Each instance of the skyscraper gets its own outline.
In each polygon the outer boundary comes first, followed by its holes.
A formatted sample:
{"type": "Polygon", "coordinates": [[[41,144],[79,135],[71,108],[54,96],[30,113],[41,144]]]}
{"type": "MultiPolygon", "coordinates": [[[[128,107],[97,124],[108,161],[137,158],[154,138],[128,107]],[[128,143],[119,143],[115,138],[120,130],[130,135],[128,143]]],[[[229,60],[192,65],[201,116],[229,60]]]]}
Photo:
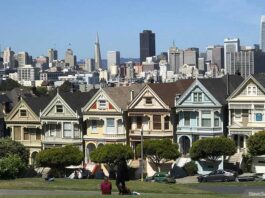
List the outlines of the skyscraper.
{"type": "Polygon", "coordinates": [[[170,66],[169,69],[169,71],[173,71],[175,73],[179,73],[179,69],[184,63],[184,53],[183,51],[178,49],[178,47],[177,49],[174,42],[173,45],[173,46],[169,48],[168,53],[168,62],[170,66]]]}
{"type": "Polygon", "coordinates": [[[97,32],[97,35],[95,45],[95,69],[97,70],[102,67],[101,62],[101,55],[100,50],[99,37],[97,32]]]}
{"type": "Polygon", "coordinates": [[[4,49],[3,56],[3,63],[5,68],[7,67],[11,68],[15,67],[15,62],[14,53],[15,55],[14,50],[13,52],[9,46],[8,48],[4,49]]]}
{"type": "Polygon", "coordinates": [[[140,62],[143,63],[141,62],[145,61],[146,57],[155,56],[155,33],[151,33],[153,32],[150,30],[145,30],[141,33],[140,34],[140,62]]]}
{"type": "Polygon", "coordinates": [[[260,29],[261,33],[260,38],[260,44],[262,52],[265,52],[265,16],[264,14],[261,18],[260,29]]]}
{"type": "Polygon", "coordinates": [[[224,68],[226,75],[229,70],[227,67],[227,53],[231,53],[240,51],[240,40],[237,38],[233,39],[227,38],[228,39],[224,39],[224,65],[225,63],[224,68]]]}
{"type": "Polygon", "coordinates": [[[107,65],[109,70],[111,65],[112,66],[114,65],[119,66],[120,64],[120,52],[118,51],[108,51],[107,54],[107,65]]]}
{"type": "Polygon", "coordinates": [[[73,50],[71,49],[67,49],[66,53],[65,54],[65,66],[67,67],[71,67],[76,65],[76,59],[73,53],[73,50]]]}
{"type": "Polygon", "coordinates": [[[19,52],[16,56],[17,61],[18,63],[18,67],[23,67],[23,66],[28,64],[30,63],[29,58],[29,56],[27,52],[19,52]]]}
{"type": "Polygon", "coordinates": [[[52,48],[50,48],[49,50],[48,48],[48,53],[49,63],[52,63],[53,61],[58,59],[58,54],[57,50],[56,50],[52,48]]]}
{"type": "Polygon", "coordinates": [[[194,48],[189,48],[184,51],[184,64],[188,64],[190,66],[194,66],[198,68],[198,62],[199,52],[199,48],[196,48],[192,47],[194,48]]]}

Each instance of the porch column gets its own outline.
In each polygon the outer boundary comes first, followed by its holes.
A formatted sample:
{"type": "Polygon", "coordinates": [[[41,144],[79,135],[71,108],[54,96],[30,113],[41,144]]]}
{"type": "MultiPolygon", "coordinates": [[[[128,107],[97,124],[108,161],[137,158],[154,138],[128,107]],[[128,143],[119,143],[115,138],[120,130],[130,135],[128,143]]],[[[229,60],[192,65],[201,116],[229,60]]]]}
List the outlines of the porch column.
{"type": "Polygon", "coordinates": [[[240,135],[237,135],[237,152],[240,152],[240,135]]]}
{"type": "Polygon", "coordinates": [[[231,109],[229,109],[228,114],[229,112],[228,119],[228,125],[231,126],[231,109]]]}
{"type": "Polygon", "coordinates": [[[243,136],[244,138],[243,144],[244,152],[247,146],[246,145],[246,140],[247,142],[246,138],[247,140],[246,135],[243,136]]]}
{"type": "MultiPolygon", "coordinates": [[[[63,122],[59,122],[61,123],[61,138],[65,137],[64,136],[63,131],[64,126],[63,128],[63,122]]],[[[57,127],[56,126],[56,128],[57,128],[57,127]]],[[[56,129],[56,131],[57,131],[57,130],[56,129]]]]}

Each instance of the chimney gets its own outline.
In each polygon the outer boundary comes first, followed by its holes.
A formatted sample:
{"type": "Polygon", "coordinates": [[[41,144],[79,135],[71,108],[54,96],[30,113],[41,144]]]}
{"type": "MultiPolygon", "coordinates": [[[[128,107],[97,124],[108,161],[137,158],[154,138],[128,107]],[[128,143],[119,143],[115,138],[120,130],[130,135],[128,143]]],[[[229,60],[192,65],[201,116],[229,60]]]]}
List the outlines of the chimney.
{"type": "Polygon", "coordinates": [[[134,90],[131,90],[130,93],[130,103],[134,98],[134,90]]]}

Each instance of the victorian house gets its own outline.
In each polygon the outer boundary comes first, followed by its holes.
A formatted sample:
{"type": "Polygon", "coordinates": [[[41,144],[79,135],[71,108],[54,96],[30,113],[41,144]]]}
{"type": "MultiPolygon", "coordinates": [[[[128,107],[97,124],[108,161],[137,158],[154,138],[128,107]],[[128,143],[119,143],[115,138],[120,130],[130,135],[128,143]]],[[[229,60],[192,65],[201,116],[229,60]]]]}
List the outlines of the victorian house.
{"type": "Polygon", "coordinates": [[[97,89],[93,89],[88,92],[60,93],[58,92],[49,103],[40,113],[40,117],[44,138],[42,144],[43,149],[44,149],[56,146],[60,147],[68,144],[72,144],[78,146],[83,151],[83,125],[81,109],[93,96],[96,93],[97,89]]]}
{"type": "Polygon", "coordinates": [[[10,129],[11,135],[10,133],[12,139],[21,143],[27,148],[29,149],[30,154],[29,163],[34,165],[34,160],[38,152],[42,150],[42,141],[44,140],[44,136],[42,132],[42,127],[39,115],[40,111],[44,109],[51,100],[51,97],[27,97],[23,98],[21,97],[19,101],[13,108],[11,112],[5,117],[6,127],[10,129]]]}
{"type": "Polygon", "coordinates": [[[97,93],[93,97],[82,109],[83,115],[83,120],[85,124],[85,133],[83,137],[85,144],[85,161],[88,162],[90,161],[89,154],[96,148],[102,145],[110,143],[119,143],[126,144],[127,142],[128,127],[127,120],[127,107],[128,103],[132,100],[133,95],[138,93],[143,86],[144,85],[138,84],[125,87],[108,87],[99,89],[97,93]]]}
{"type": "Polygon", "coordinates": [[[176,95],[176,111],[178,119],[178,125],[176,131],[177,137],[177,141],[180,147],[180,152],[184,155],[188,154],[193,142],[199,139],[203,138],[219,136],[223,135],[227,135],[227,126],[228,122],[227,113],[227,103],[226,99],[238,86],[243,80],[242,76],[232,75],[227,75],[221,78],[209,79],[196,79],[193,83],[182,95],[183,96],[176,95]]]}
{"type": "Polygon", "coordinates": [[[173,142],[175,138],[174,132],[175,133],[176,124],[175,120],[176,114],[174,107],[175,103],[174,102],[176,95],[181,96],[186,89],[191,85],[194,80],[192,79],[185,80],[179,80],[173,83],[147,84],[142,89],[139,94],[135,96],[128,106],[128,114],[130,125],[129,136],[128,136],[131,147],[135,150],[136,146],[140,143],[141,139],[141,131],[143,134],[143,139],[161,139],[166,138],[171,139],[173,142]]]}

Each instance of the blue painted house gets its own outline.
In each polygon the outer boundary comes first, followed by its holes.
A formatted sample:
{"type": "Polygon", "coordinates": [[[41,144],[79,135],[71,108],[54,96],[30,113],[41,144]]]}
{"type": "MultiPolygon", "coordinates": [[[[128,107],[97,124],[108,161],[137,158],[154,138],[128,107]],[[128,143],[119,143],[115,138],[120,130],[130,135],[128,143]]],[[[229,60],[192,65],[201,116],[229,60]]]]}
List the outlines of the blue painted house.
{"type": "MultiPolygon", "coordinates": [[[[180,96],[176,95],[176,102],[177,124],[177,128],[176,132],[177,140],[182,155],[188,157],[189,150],[194,142],[199,139],[212,137],[224,135],[227,135],[227,126],[228,122],[227,107],[227,102],[226,100],[230,93],[234,91],[243,80],[242,76],[234,75],[227,75],[221,78],[209,79],[196,79],[190,87],[180,96]]],[[[212,165],[206,166],[205,162],[201,162],[201,168],[199,165],[199,173],[205,173],[210,171],[222,167],[216,167],[216,165],[212,165]]],[[[221,163],[217,166],[221,165],[221,163]]]]}

